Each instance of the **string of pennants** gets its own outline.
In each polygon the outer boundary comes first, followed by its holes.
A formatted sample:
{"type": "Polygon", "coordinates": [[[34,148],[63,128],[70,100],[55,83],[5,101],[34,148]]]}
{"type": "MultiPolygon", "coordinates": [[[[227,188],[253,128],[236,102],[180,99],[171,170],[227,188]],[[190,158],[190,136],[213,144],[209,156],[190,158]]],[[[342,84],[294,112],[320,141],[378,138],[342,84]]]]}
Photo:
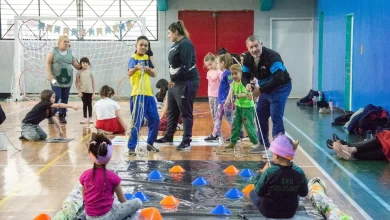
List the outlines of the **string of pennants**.
{"type": "Polygon", "coordinates": [[[71,36],[80,36],[83,37],[87,35],[91,36],[95,36],[96,32],[96,36],[103,35],[103,30],[106,35],[109,34],[115,33],[121,31],[127,31],[134,27],[131,21],[127,21],[127,22],[111,26],[106,26],[104,29],[99,27],[97,28],[89,28],[88,30],[84,28],[79,29],[77,28],[73,28],[63,27],[55,25],[46,24],[42,22],[39,22],[38,26],[38,30],[40,30],[44,31],[46,27],[49,32],[61,34],[61,30],[62,28],[62,34],[70,36],[69,34],[71,33],[71,36]]]}

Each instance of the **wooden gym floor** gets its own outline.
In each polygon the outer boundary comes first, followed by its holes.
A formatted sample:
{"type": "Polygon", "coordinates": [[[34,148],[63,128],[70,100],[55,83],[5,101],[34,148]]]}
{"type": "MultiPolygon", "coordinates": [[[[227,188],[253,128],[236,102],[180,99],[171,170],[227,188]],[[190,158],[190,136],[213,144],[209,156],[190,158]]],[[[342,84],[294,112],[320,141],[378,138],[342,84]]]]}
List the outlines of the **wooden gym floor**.
{"type": "MultiPolygon", "coordinates": [[[[32,219],[40,213],[46,213],[53,216],[60,210],[62,203],[73,187],[78,183],[78,179],[82,172],[92,166],[87,154],[86,144],[89,138],[88,130],[80,124],[82,117],[82,108],[78,111],[68,110],[68,124],[62,126],[66,137],[76,139],[68,143],[48,143],[19,141],[21,121],[36,102],[36,100],[16,103],[1,103],[3,108],[7,115],[7,120],[0,126],[0,130],[5,132],[14,146],[23,150],[19,152],[8,143],[8,151],[0,151],[0,219],[32,219]]],[[[308,178],[319,177],[326,181],[328,194],[339,208],[356,219],[363,219],[367,218],[366,212],[351,200],[344,191],[321,167],[317,166],[316,160],[312,158],[301,147],[294,161],[304,170],[308,178]]],[[[235,157],[231,155],[217,155],[210,146],[195,147],[189,152],[177,152],[173,146],[163,146],[160,153],[151,154],[147,157],[127,157],[123,155],[127,151],[126,147],[116,147],[111,161],[140,159],[141,160],[232,160],[257,161],[262,160],[259,155],[249,155],[245,157],[235,157]]],[[[199,101],[195,106],[193,136],[208,136],[212,130],[212,123],[208,103],[199,101]]],[[[56,128],[45,120],[40,124],[50,137],[57,137],[56,128]]],[[[120,102],[123,114],[128,120],[129,112],[129,102],[120,102]]],[[[230,133],[226,122],[223,123],[223,132],[226,139],[230,133]]],[[[78,101],[71,103],[82,107],[82,103],[78,101]]],[[[286,108],[286,113],[290,111],[289,108],[297,108],[293,105],[286,108]]],[[[147,134],[144,129],[142,134],[147,134]]],[[[180,131],[175,135],[181,135],[180,131]]]]}

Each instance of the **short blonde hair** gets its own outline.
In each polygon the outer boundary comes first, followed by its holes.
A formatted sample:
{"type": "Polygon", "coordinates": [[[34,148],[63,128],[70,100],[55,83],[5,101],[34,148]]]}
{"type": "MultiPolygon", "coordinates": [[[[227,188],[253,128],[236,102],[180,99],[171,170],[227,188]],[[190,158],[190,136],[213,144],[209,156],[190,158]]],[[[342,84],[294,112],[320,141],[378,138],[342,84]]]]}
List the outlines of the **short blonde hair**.
{"type": "Polygon", "coordinates": [[[69,36],[67,35],[63,35],[59,36],[59,37],[57,41],[57,45],[60,45],[58,44],[66,38],[70,39],[69,38],[69,36]]]}
{"type": "Polygon", "coordinates": [[[233,64],[233,65],[229,67],[231,68],[229,68],[231,72],[238,72],[242,73],[242,69],[241,65],[237,64],[233,64]]]}

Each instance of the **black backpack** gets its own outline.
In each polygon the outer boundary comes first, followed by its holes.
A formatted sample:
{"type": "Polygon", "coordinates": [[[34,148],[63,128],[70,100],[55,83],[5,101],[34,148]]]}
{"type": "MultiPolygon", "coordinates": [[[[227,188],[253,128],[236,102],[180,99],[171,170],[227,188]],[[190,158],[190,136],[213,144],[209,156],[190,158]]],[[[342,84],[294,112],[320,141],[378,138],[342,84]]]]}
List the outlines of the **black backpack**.
{"type": "Polygon", "coordinates": [[[5,121],[6,117],[6,116],[0,104],[0,125],[5,121]]]}

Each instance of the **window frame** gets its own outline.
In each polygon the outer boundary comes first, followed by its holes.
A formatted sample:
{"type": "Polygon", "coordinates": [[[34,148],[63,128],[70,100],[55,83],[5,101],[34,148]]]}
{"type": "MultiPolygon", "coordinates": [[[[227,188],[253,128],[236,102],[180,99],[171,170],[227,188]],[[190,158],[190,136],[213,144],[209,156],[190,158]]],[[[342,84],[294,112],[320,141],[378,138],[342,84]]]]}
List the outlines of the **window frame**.
{"type": "MultiPolygon", "coordinates": [[[[147,25],[145,25],[146,31],[144,34],[148,33],[153,37],[149,41],[158,41],[159,31],[159,21],[158,23],[159,15],[157,5],[157,0],[149,0],[150,2],[141,14],[142,15],[146,11],[151,10],[150,5],[155,1],[156,21],[155,23],[156,29],[155,31],[150,31],[147,25]]],[[[106,9],[106,11],[116,2],[118,2],[119,6],[118,17],[122,17],[123,7],[130,7],[131,5],[127,4],[132,1],[130,0],[113,0],[112,4],[106,9]]],[[[15,38],[5,38],[5,36],[3,36],[3,27],[2,29],[3,22],[2,5],[4,4],[3,0],[0,0],[0,41],[3,40],[15,40],[15,38]]],[[[83,16],[83,12],[85,5],[85,3],[89,4],[89,2],[93,2],[93,0],[82,0],[78,3],[81,3],[81,5],[76,2],[76,6],[77,16],[74,17],[85,17],[83,16]]],[[[37,16],[41,16],[42,7],[41,9],[42,0],[36,0],[37,1],[38,11],[37,16]]],[[[6,33],[15,27],[13,27],[14,23],[13,23],[11,27],[7,29],[6,33]]],[[[69,6],[75,2],[76,1],[72,1],[68,6],[64,12],[68,10],[69,6]]],[[[15,16],[24,16],[22,15],[18,15],[14,10],[15,16]]],[[[134,12],[134,17],[140,17],[134,12]]],[[[12,8],[11,5],[6,2],[6,4],[12,8]]],[[[29,3],[31,4],[35,0],[33,0],[29,3]]],[[[103,40],[111,40],[109,39],[100,39],[103,40]]],[[[113,18],[110,16],[106,17],[109,18],[113,18]]],[[[66,16],[64,17],[68,17],[70,16],[66,16]]],[[[42,4],[46,4],[46,1],[45,3],[42,4]]]]}

